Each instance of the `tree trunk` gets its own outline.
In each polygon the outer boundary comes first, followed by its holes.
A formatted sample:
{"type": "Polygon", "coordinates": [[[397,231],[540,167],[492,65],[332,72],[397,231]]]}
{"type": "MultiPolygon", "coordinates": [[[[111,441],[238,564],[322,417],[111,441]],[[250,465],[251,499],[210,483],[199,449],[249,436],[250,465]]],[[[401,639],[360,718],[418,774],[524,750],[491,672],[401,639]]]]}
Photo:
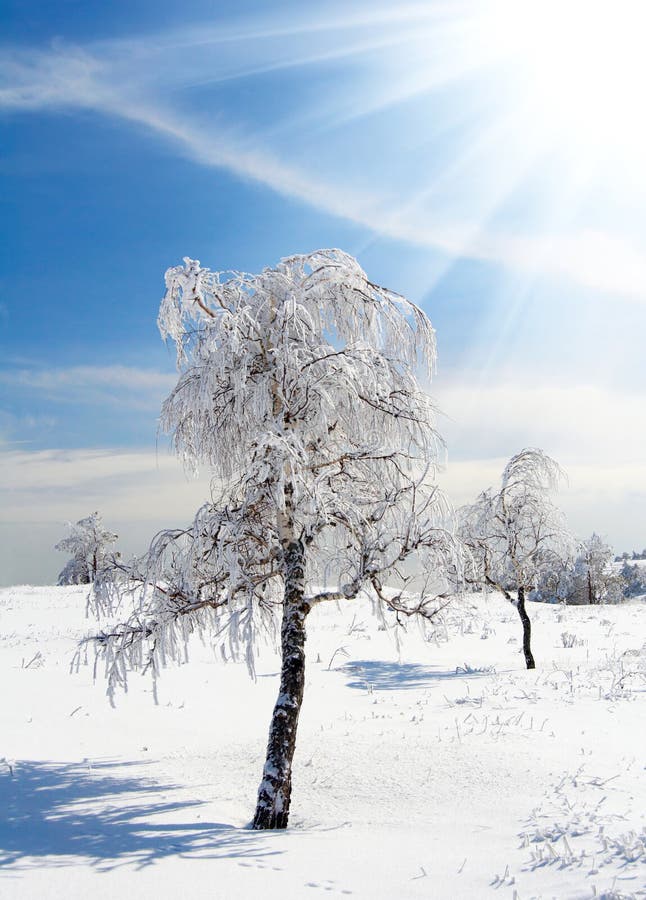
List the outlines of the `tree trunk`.
{"type": "Polygon", "coordinates": [[[283,829],[287,827],[291,796],[292,765],[295,749],[298,720],[304,694],[306,622],[309,607],[304,598],[304,548],[301,540],[292,540],[284,550],[285,580],[281,634],[281,647],[282,659],[280,687],[271,722],[265,764],[252,826],[255,830],[270,829],[283,829]]]}
{"type": "Polygon", "coordinates": [[[531,649],[531,623],[525,607],[525,590],[524,586],[518,586],[518,599],[516,605],[523,627],[523,651],[527,669],[535,669],[535,663],[531,649]]]}

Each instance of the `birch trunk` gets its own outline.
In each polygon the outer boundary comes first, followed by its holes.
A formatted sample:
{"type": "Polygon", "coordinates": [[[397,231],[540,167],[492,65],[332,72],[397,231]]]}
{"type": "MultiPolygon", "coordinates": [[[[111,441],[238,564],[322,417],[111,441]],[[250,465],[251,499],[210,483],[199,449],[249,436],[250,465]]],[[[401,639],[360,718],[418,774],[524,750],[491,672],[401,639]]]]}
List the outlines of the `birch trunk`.
{"type": "Polygon", "coordinates": [[[527,669],[535,669],[535,663],[531,649],[531,623],[525,605],[525,590],[524,586],[518,586],[518,599],[516,605],[522,623],[523,631],[523,651],[527,669]]]}
{"type": "Polygon", "coordinates": [[[292,767],[296,741],[297,726],[304,693],[305,665],[305,644],[306,636],[305,623],[309,608],[304,599],[304,548],[301,540],[293,540],[285,549],[285,585],[281,634],[282,661],[280,687],[271,722],[265,764],[252,827],[257,830],[286,828],[288,822],[292,783],[292,767]]]}

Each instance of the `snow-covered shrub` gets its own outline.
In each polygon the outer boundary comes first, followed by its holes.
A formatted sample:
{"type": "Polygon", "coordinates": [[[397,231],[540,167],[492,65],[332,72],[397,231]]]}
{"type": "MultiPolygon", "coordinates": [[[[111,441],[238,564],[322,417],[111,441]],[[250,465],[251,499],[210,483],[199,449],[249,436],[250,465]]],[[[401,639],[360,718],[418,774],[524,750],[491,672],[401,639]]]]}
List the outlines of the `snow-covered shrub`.
{"type": "Polygon", "coordinates": [[[573,633],[565,631],[561,633],[561,638],[562,644],[564,648],[571,648],[583,645],[583,640],[577,637],[577,635],[573,633]]]}

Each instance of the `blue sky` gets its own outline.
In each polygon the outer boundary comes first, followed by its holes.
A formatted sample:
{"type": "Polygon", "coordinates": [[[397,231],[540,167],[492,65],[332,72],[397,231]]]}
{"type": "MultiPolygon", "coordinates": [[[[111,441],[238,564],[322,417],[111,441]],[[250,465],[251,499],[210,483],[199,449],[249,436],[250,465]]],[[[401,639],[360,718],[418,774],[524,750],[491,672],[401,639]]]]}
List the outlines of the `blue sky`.
{"type": "Polygon", "coordinates": [[[634,101],[640,54],[631,41],[636,5],[580,4],[578,20],[549,19],[550,0],[467,2],[300,4],[285,3],[60,3],[4,4],[0,53],[0,197],[3,233],[0,254],[0,452],[3,456],[0,581],[51,581],[64,561],[50,551],[65,522],[100,508],[108,526],[121,531],[125,548],[137,551],[154,528],[188,519],[205,486],[188,483],[156,435],[159,405],[173,383],[173,357],[159,339],[155,324],[165,269],[189,255],[216,269],[256,270],[292,253],[336,245],[357,256],[371,278],[407,295],[427,310],[438,332],[439,370],[433,390],[446,417],[440,422],[450,450],[445,485],[458,504],[495,480],[505,459],[524,446],[540,446],[560,461],[571,477],[561,499],[574,528],[584,536],[596,529],[621,549],[646,544],[646,440],[643,344],[646,322],[646,141],[634,101]],[[608,63],[603,82],[596,75],[601,51],[608,63]],[[513,11],[524,7],[532,28],[513,11]]]}

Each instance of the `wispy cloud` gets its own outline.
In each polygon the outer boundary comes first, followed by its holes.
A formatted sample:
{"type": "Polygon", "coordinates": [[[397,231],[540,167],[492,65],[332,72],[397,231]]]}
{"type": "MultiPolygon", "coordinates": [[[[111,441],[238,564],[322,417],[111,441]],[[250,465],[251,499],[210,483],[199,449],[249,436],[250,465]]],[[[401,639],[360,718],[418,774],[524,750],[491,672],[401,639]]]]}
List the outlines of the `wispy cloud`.
{"type": "Polygon", "coordinates": [[[53,583],[65,560],[64,556],[53,551],[53,546],[66,532],[65,522],[77,520],[97,509],[102,513],[106,526],[120,534],[118,547],[125,557],[144,552],[154,534],[163,527],[177,527],[190,522],[195,512],[209,497],[209,476],[189,480],[178,460],[168,454],[119,450],[57,450],[35,451],[13,449],[4,452],[0,450],[0,489],[3,499],[0,509],[0,584],[15,584],[28,579],[33,583],[53,583]]]}
{"type": "Polygon", "coordinates": [[[9,522],[62,522],[82,516],[86,508],[99,508],[114,518],[139,520],[166,520],[168,525],[180,524],[191,517],[196,509],[208,496],[208,480],[189,479],[178,460],[166,453],[109,449],[103,450],[46,450],[42,451],[12,450],[1,453],[0,490],[5,498],[0,515],[0,521],[9,522]]]}
{"type": "Polygon", "coordinates": [[[85,404],[93,404],[97,402],[116,404],[132,409],[158,408],[161,400],[172,388],[178,378],[175,374],[116,365],[112,366],[78,366],[54,369],[32,368],[20,368],[0,371],[0,383],[16,391],[36,391],[59,402],[71,402],[85,404]]]}
{"type": "Polygon", "coordinates": [[[36,437],[50,432],[58,423],[56,417],[49,414],[43,415],[36,415],[29,413],[18,414],[0,408],[0,450],[14,446],[32,444],[36,437]],[[19,433],[27,436],[17,440],[13,436],[19,433]]]}
{"type": "MultiPolygon", "coordinates": [[[[520,375],[506,382],[495,382],[480,384],[460,382],[443,386],[437,393],[438,404],[451,415],[443,427],[450,445],[459,445],[471,457],[478,459],[495,458],[515,452],[527,444],[541,447],[567,465],[574,463],[601,466],[607,465],[616,459],[621,459],[626,466],[641,464],[646,457],[646,422],[638,413],[643,401],[641,394],[582,384],[527,384],[520,375]]],[[[646,468],[642,487],[646,491],[646,468]]]]}
{"type": "MultiPolygon", "coordinates": [[[[642,300],[646,298],[646,265],[640,244],[600,230],[570,230],[560,226],[551,233],[521,235],[492,228],[479,219],[457,223],[451,209],[414,202],[420,191],[393,204],[392,191],[377,180],[361,187],[346,177],[341,155],[334,176],[324,176],[291,148],[301,123],[277,120],[278,131],[283,130],[279,147],[275,146],[270,131],[255,131],[253,125],[232,114],[231,108],[212,108],[208,121],[186,102],[186,91],[202,83],[221,84],[256,73],[317,64],[323,59],[368,60],[373,68],[387,46],[393,53],[385,59],[395,60],[404,83],[392,91],[391,103],[416,93],[401,73],[406,52],[427,28],[452,35],[457,25],[445,5],[410,4],[401,8],[321,16],[295,12],[282,23],[265,20],[219,27],[202,24],[167,33],[77,47],[60,44],[45,50],[6,47],[0,54],[0,109],[9,112],[69,109],[90,110],[144,127],[201,165],[224,169],[241,178],[252,179],[280,193],[370,229],[374,233],[441,251],[450,259],[464,257],[483,260],[534,275],[538,272],[566,279],[591,289],[642,300]]],[[[355,110],[370,106],[368,100],[353,98],[355,110]]],[[[420,90],[429,90],[431,78],[421,83],[420,90]]],[[[327,113],[334,125],[334,109],[327,113]]]]}
{"type": "Polygon", "coordinates": [[[646,302],[646,257],[643,251],[626,240],[597,230],[585,229],[575,234],[558,234],[528,237],[499,234],[490,234],[477,237],[473,242],[472,249],[474,255],[487,260],[504,262],[521,270],[536,272],[542,270],[557,276],[561,275],[578,284],[606,293],[616,293],[646,302]]]}
{"type": "MultiPolygon", "coordinates": [[[[53,545],[65,532],[65,522],[77,520],[96,509],[102,512],[106,525],[121,535],[117,546],[126,555],[143,552],[154,534],[163,527],[175,527],[190,522],[197,508],[211,496],[207,472],[198,480],[188,479],[177,459],[168,455],[115,449],[66,451],[60,450],[35,451],[15,450],[0,452],[0,491],[4,499],[0,511],[0,584],[18,583],[27,577],[34,583],[53,583],[65,557],[53,551],[53,545]]],[[[618,465],[608,462],[604,464],[566,464],[569,481],[560,491],[557,501],[567,513],[572,530],[585,537],[594,529],[607,535],[617,549],[630,549],[636,533],[646,533],[646,464],[640,462],[618,465]]],[[[472,459],[452,461],[439,481],[456,505],[472,501],[481,490],[497,483],[507,458],[475,453],[472,459]]]]}
{"type": "Polygon", "coordinates": [[[439,480],[456,505],[472,502],[479,492],[498,483],[504,466],[511,455],[526,446],[540,446],[561,464],[567,475],[556,500],[566,513],[572,530],[582,538],[595,530],[606,535],[617,548],[629,549],[636,533],[646,533],[646,425],[638,412],[642,405],[641,395],[588,385],[531,385],[518,377],[509,381],[480,385],[457,383],[443,386],[436,396],[440,405],[451,417],[440,425],[449,445],[449,465],[439,480]],[[458,446],[462,449],[460,455],[452,458],[451,449],[458,446]]]}

